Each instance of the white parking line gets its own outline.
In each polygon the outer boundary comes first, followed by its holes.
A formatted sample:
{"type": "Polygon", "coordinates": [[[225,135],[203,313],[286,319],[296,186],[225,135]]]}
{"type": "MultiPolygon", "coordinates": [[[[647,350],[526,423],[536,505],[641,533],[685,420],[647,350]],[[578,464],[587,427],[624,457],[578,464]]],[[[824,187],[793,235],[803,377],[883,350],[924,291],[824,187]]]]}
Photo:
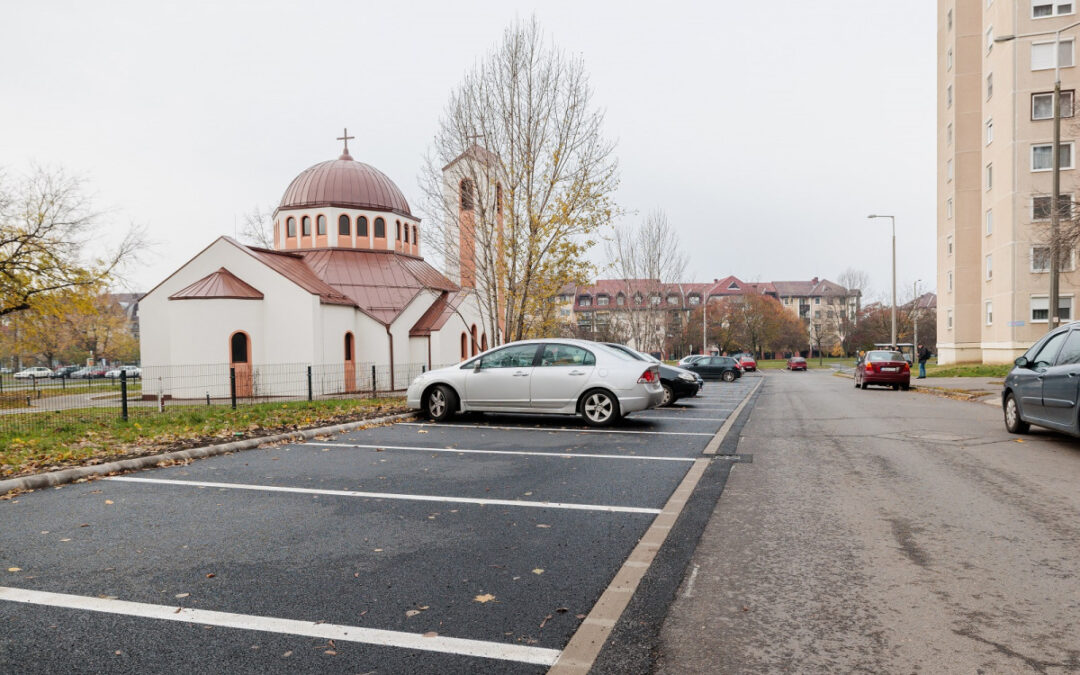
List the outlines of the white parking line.
{"type": "Polygon", "coordinates": [[[440,636],[429,637],[419,634],[370,628],[187,608],[101,598],[37,591],[0,586],[0,600],[113,614],[193,624],[252,630],[264,632],[427,651],[550,666],[555,663],[560,654],[559,650],[440,636]]]}
{"type": "Polygon", "coordinates": [[[712,437],[713,433],[699,432],[673,432],[612,429],[577,429],[542,427],[522,427],[487,425],[449,424],[438,424],[407,422],[399,422],[398,425],[403,426],[437,427],[442,428],[463,428],[522,431],[557,432],[590,433],[609,433],[655,435],[707,436],[712,437]]]}
{"type": "Polygon", "coordinates": [[[420,451],[424,452],[514,455],[535,456],[557,458],[623,459],[636,460],[693,462],[695,458],[675,457],[599,454],[555,452],[492,450],[449,448],[438,448],[418,446],[398,446],[374,444],[357,444],[334,442],[307,442],[302,445],[321,447],[333,447],[420,451]]]}
{"type": "Polygon", "coordinates": [[[127,476],[117,476],[103,479],[114,481],[146,483],[192,487],[232,489],[350,497],[358,497],[393,500],[418,501],[543,508],[589,511],[649,514],[661,513],[659,509],[637,507],[515,500],[488,499],[422,495],[319,489],[261,485],[146,478],[127,476]]]}
{"type": "Polygon", "coordinates": [[[696,417],[674,416],[641,415],[636,417],[637,419],[660,420],[696,421],[704,421],[719,422],[723,420],[723,418],[706,418],[696,417]]]}

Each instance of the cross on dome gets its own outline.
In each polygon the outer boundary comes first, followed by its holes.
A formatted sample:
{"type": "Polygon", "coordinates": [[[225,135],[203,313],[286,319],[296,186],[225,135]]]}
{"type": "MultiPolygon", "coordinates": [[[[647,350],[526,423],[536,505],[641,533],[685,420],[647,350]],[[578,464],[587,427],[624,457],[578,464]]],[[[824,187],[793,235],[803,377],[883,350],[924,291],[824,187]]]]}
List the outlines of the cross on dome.
{"type": "Polygon", "coordinates": [[[348,135],[347,128],[344,128],[344,133],[342,137],[337,137],[336,140],[344,140],[344,150],[342,154],[339,159],[348,160],[354,159],[350,156],[348,148],[348,140],[356,138],[348,135]]]}

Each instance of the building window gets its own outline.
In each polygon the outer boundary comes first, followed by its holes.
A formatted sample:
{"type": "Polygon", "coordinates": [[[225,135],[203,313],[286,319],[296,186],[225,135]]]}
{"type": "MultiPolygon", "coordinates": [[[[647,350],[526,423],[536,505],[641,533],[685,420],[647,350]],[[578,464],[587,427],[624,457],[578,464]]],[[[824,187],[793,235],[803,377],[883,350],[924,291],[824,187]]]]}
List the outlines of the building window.
{"type": "Polygon", "coordinates": [[[985,302],[985,307],[986,325],[992,325],[993,321],[993,316],[992,301],[985,302]]]}
{"type": "Polygon", "coordinates": [[[953,9],[948,9],[946,16],[947,30],[951,30],[953,25],[953,9]]]}
{"type": "Polygon", "coordinates": [[[951,256],[953,253],[953,235],[947,235],[946,242],[947,255],[951,256]]]}
{"type": "Polygon", "coordinates": [[[657,306],[661,304],[661,297],[657,294],[652,294],[649,299],[651,305],[657,306]]]}
{"type": "Polygon", "coordinates": [[[946,127],[946,135],[947,145],[951,146],[953,141],[953,127],[952,123],[948,123],[946,127]]]}
{"type": "Polygon", "coordinates": [[[413,225],[412,227],[413,235],[413,242],[414,246],[418,246],[419,242],[418,235],[418,230],[417,226],[413,225]]]}
{"type": "Polygon", "coordinates": [[[992,209],[986,210],[985,221],[985,234],[988,236],[993,233],[993,213],[992,209]]]}
{"type": "Polygon", "coordinates": [[[463,179],[460,184],[460,206],[463,211],[471,211],[474,207],[474,195],[473,182],[468,179],[463,179]]]}
{"type": "Polygon", "coordinates": [[[383,218],[380,217],[375,219],[374,224],[374,237],[379,238],[385,238],[386,235],[385,230],[385,222],[383,218]]]}
{"type": "MultiPolygon", "coordinates": [[[[1052,170],[1053,158],[1052,145],[1051,143],[1032,145],[1032,153],[1031,160],[1032,171],[1048,171],[1052,170]]],[[[1069,142],[1060,144],[1059,151],[1059,164],[1061,169],[1072,169],[1072,143],[1069,142]]]]}
{"type": "Polygon", "coordinates": [[[989,100],[993,97],[993,74],[989,73],[986,78],[986,99],[989,100]]]}
{"type": "Polygon", "coordinates": [[[951,181],[953,178],[953,161],[951,158],[946,161],[946,177],[947,181],[951,181]]]}
{"type": "Polygon", "coordinates": [[[948,48],[946,52],[946,70],[951,72],[953,65],[953,52],[952,48],[948,48]]]}
{"type": "Polygon", "coordinates": [[[592,301],[590,296],[586,295],[578,296],[578,305],[582,307],[587,307],[592,305],[592,301]]]}
{"type": "MultiPolygon", "coordinates": [[[[1044,273],[1049,272],[1050,264],[1050,250],[1048,245],[1033,245],[1031,248],[1031,273],[1044,273]]],[[[1061,271],[1073,271],[1075,267],[1075,254],[1071,250],[1066,260],[1062,260],[1061,271]]]]}
{"type": "MultiPolygon", "coordinates": [[[[1032,296],[1030,299],[1030,321],[1033,323],[1044,323],[1048,322],[1048,313],[1049,301],[1047,296],[1032,296]]],[[[1071,312],[1073,301],[1073,297],[1059,297],[1058,302],[1058,319],[1063,322],[1071,320],[1071,312]]]]}
{"type": "Polygon", "coordinates": [[[820,304],[821,297],[815,297],[814,300],[814,304],[816,305],[820,304]]]}
{"type": "Polygon", "coordinates": [[[403,230],[403,239],[404,243],[409,243],[409,225],[406,223],[403,230]]]}
{"type": "MultiPolygon", "coordinates": [[[[1045,70],[1055,68],[1055,41],[1035,43],[1031,44],[1031,70],[1045,70]]],[[[1059,67],[1070,67],[1074,65],[1073,52],[1073,38],[1061,40],[1058,46],[1057,56],[1059,67]]]]}
{"type": "Polygon", "coordinates": [[[624,294],[620,293],[616,297],[616,302],[617,306],[624,306],[626,302],[626,298],[624,294]]]}
{"type": "Polygon", "coordinates": [[[946,323],[947,329],[951,330],[953,327],[953,310],[949,309],[951,310],[947,310],[946,316],[947,320],[946,323]]]}
{"type": "Polygon", "coordinates": [[[947,108],[951,108],[953,99],[952,92],[952,86],[950,83],[946,88],[946,104],[947,108]]]}
{"type": "Polygon", "coordinates": [[[401,223],[400,221],[396,221],[396,240],[400,241],[402,238],[402,230],[401,223]]]}
{"type": "Polygon", "coordinates": [[[639,305],[643,304],[644,299],[641,293],[637,293],[634,297],[634,304],[639,305]]]}
{"type": "Polygon", "coordinates": [[[287,237],[296,237],[296,221],[294,217],[290,217],[286,219],[287,237]]]}
{"type": "Polygon", "coordinates": [[[986,280],[991,280],[993,275],[992,268],[992,255],[987,255],[985,258],[985,264],[986,274],[985,276],[986,280]]]}
{"type": "MultiPolygon", "coordinates": [[[[1032,94],[1032,101],[1031,120],[1049,120],[1053,118],[1053,92],[1043,92],[1032,94]]],[[[1065,90],[1060,92],[1060,111],[1061,117],[1066,118],[1073,116],[1074,90],[1065,90]]]]}
{"type": "Polygon", "coordinates": [[[468,357],[468,338],[466,332],[462,332],[460,339],[460,345],[461,359],[464,360],[468,357]]]}
{"type": "Polygon", "coordinates": [[[1052,1],[1040,0],[1032,0],[1032,18],[1045,18],[1055,16],[1074,14],[1073,2],[1061,2],[1057,0],[1052,1]]]}
{"type": "Polygon", "coordinates": [[[668,295],[667,298],[667,303],[670,305],[679,305],[679,297],[676,295],[668,295]]]}
{"type": "MultiPolygon", "coordinates": [[[[1051,195],[1039,195],[1032,198],[1032,220],[1036,221],[1043,220],[1049,220],[1052,212],[1051,195]]],[[[1058,208],[1061,219],[1071,219],[1073,214],[1071,195],[1059,195],[1058,202],[1058,208]]]]}
{"type": "Polygon", "coordinates": [[[989,118],[986,122],[985,127],[986,145],[990,145],[993,140],[993,120],[989,118]]]}
{"type": "Polygon", "coordinates": [[[986,53],[988,54],[992,52],[994,42],[993,31],[993,27],[991,26],[986,29],[985,34],[985,43],[986,53]]]}
{"type": "Polygon", "coordinates": [[[953,219],[953,199],[949,197],[946,201],[946,215],[947,219],[953,219]]]}
{"type": "Polygon", "coordinates": [[[608,306],[610,301],[609,296],[605,294],[597,295],[597,306],[608,306]]]}
{"type": "Polygon", "coordinates": [[[948,292],[953,292],[953,272],[949,271],[947,274],[947,288],[948,292]]]}
{"type": "Polygon", "coordinates": [[[986,165],[985,171],[986,189],[988,191],[992,189],[993,185],[993,168],[992,163],[986,165]]]}
{"type": "Polygon", "coordinates": [[[365,216],[360,216],[357,220],[357,236],[368,237],[368,222],[365,216]]]}
{"type": "Polygon", "coordinates": [[[350,236],[351,232],[351,224],[350,219],[348,215],[343,214],[339,216],[339,236],[350,236]]]}
{"type": "Polygon", "coordinates": [[[303,216],[302,219],[301,232],[303,236],[311,236],[311,221],[309,216],[303,216]]]}
{"type": "Polygon", "coordinates": [[[688,299],[690,306],[696,306],[700,304],[700,296],[695,294],[691,294],[688,299]]]}
{"type": "Polygon", "coordinates": [[[319,215],[316,220],[317,234],[320,235],[327,235],[327,218],[323,215],[319,215]]]}

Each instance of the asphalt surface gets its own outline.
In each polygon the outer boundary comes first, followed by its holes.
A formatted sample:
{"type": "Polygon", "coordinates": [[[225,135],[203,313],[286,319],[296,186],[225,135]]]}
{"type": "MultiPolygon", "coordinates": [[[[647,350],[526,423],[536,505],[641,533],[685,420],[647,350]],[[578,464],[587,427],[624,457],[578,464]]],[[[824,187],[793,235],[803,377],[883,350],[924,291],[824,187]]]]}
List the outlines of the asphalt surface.
{"type": "MultiPolygon", "coordinates": [[[[23,495],[0,506],[0,672],[441,672],[543,672],[565,646],[680,481],[733,410],[761,379],[750,375],[735,383],[709,383],[702,397],[632,416],[610,432],[588,429],[572,418],[492,415],[461,418],[439,425],[408,423],[338,435],[323,441],[267,448],[23,495]]],[[[613,634],[613,641],[653,639],[732,465],[732,457],[714,460],[613,634]],[[635,633],[643,622],[654,626],[651,636],[635,633]]],[[[596,665],[599,671],[617,672],[626,659],[607,650],[596,665]]]]}
{"type": "Polygon", "coordinates": [[[769,373],[739,441],[738,452],[753,454],[753,462],[733,465],[727,484],[695,552],[662,628],[655,673],[1063,673],[1080,671],[1080,445],[1076,439],[1037,430],[1027,436],[1012,436],[1004,430],[1000,408],[912,392],[853,388],[851,380],[820,373],[769,373]]]}

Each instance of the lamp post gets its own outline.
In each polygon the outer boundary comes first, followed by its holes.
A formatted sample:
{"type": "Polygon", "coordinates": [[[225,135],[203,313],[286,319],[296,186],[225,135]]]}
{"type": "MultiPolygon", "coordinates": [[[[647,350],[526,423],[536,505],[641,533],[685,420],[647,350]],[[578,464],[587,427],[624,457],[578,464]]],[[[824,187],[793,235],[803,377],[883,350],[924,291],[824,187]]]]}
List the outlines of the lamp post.
{"type": "Polygon", "coordinates": [[[919,344],[917,336],[918,305],[919,297],[917,289],[918,283],[922,281],[920,278],[914,282],[914,297],[912,310],[913,322],[913,341],[916,350],[919,344]]]}
{"type": "Polygon", "coordinates": [[[1046,31],[1015,35],[1006,35],[993,39],[997,43],[1008,42],[1016,39],[1054,35],[1054,85],[1052,103],[1053,113],[1052,164],[1052,181],[1050,207],[1049,275],[1048,320],[1048,328],[1053,329],[1059,321],[1059,245],[1060,211],[1059,199],[1060,185],[1060,129],[1061,121],[1060,94],[1061,90],[1060,71],[1060,36],[1062,32],[1080,26],[1080,20],[1055,31],[1046,31]]]}
{"type": "Polygon", "coordinates": [[[895,217],[891,215],[884,215],[870,214],[867,219],[885,218],[889,218],[892,225],[892,300],[891,323],[891,345],[895,348],[897,345],[897,316],[896,293],[896,249],[895,226],[895,217]]]}

